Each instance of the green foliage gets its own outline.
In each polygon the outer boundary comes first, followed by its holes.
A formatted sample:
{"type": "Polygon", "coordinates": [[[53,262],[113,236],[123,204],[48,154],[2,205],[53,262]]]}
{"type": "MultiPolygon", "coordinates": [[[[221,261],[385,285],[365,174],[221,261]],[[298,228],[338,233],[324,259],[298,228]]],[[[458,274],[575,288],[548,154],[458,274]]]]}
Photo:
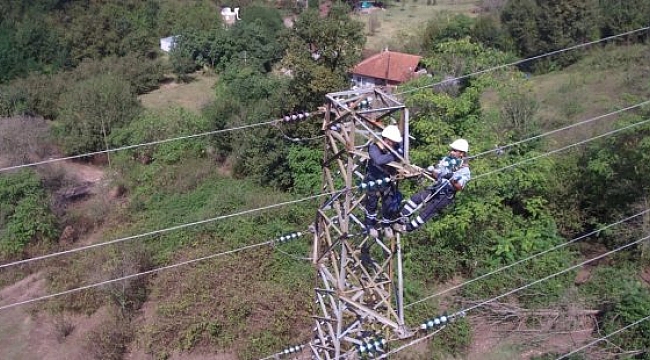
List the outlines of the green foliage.
{"type": "Polygon", "coordinates": [[[21,253],[25,246],[35,241],[51,240],[56,238],[58,232],[56,219],[50,211],[48,202],[37,175],[27,170],[14,174],[3,175],[0,179],[0,257],[5,258],[21,253]]]}
{"type": "Polygon", "coordinates": [[[288,156],[289,167],[293,175],[294,182],[293,189],[297,194],[314,194],[318,193],[323,182],[322,175],[322,165],[323,153],[321,149],[315,149],[304,146],[291,146],[288,156]]]}
{"type": "Polygon", "coordinates": [[[441,42],[447,42],[455,40],[460,40],[469,36],[472,31],[472,19],[463,14],[451,15],[447,13],[441,13],[427,23],[422,40],[424,50],[428,52],[441,42]]]}
{"type": "MultiPolygon", "coordinates": [[[[157,34],[150,11],[151,2],[146,2],[131,0],[126,0],[120,3],[113,3],[91,2],[86,5],[69,6],[66,11],[69,21],[64,23],[64,40],[67,48],[69,48],[71,61],[75,64],[86,58],[93,58],[98,59],[112,55],[123,56],[131,52],[142,54],[149,52],[158,44],[157,34]]],[[[56,14],[63,17],[65,14],[56,14]]]]}
{"type": "MultiPolygon", "coordinates": [[[[521,55],[525,57],[529,57],[556,50],[591,40],[599,36],[596,9],[597,4],[593,0],[509,0],[502,12],[501,20],[512,38],[521,55]]],[[[561,65],[568,65],[580,57],[576,52],[569,54],[565,54],[553,60],[561,65]]],[[[529,67],[534,64],[525,65],[529,67]]]]}
{"type": "Polygon", "coordinates": [[[178,35],[183,32],[188,30],[209,31],[221,27],[223,23],[219,13],[219,9],[213,2],[205,0],[199,0],[197,1],[180,3],[171,1],[160,2],[160,8],[156,11],[158,22],[158,32],[162,34],[178,35]]]}
{"type": "Polygon", "coordinates": [[[0,25],[0,70],[0,83],[25,75],[32,71],[38,71],[47,72],[56,71],[64,65],[66,53],[65,48],[61,48],[60,37],[57,33],[58,29],[53,30],[49,28],[45,18],[40,14],[30,19],[10,24],[0,25]]]}
{"type": "Polygon", "coordinates": [[[309,9],[300,14],[296,20],[294,30],[287,38],[287,49],[281,65],[291,71],[292,77],[290,88],[291,103],[306,108],[312,108],[321,104],[326,93],[343,89],[348,87],[348,71],[361,59],[361,50],[366,41],[363,31],[364,24],[351,19],[348,14],[349,7],[341,3],[334,4],[326,17],[321,17],[316,9],[309,9]]]}
{"type": "Polygon", "coordinates": [[[238,162],[234,164],[233,170],[235,174],[240,176],[244,175],[249,176],[261,184],[268,185],[282,189],[287,189],[292,186],[293,180],[288,161],[289,147],[285,145],[285,141],[277,129],[262,128],[251,131],[244,135],[242,144],[247,143],[246,147],[241,147],[235,150],[235,153],[238,157],[238,162]]]}
{"type": "MultiPolygon", "coordinates": [[[[594,307],[602,306],[602,304],[607,304],[618,303],[622,301],[626,294],[632,292],[638,285],[637,275],[638,271],[638,266],[629,261],[619,261],[618,263],[591,269],[591,276],[588,282],[579,287],[580,295],[594,307]]],[[[595,247],[594,240],[591,243],[585,244],[585,247],[595,247]]]]}
{"type": "MultiPolygon", "coordinates": [[[[645,124],[607,138],[590,146],[588,151],[584,155],[582,160],[586,165],[581,172],[583,180],[576,186],[583,195],[582,206],[591,223],[608,223],[635,210],[635,206],[644,200],[649,190],[648,184],[645,180],[649,170],[648,165],[650,150],[650,127],[645,124]]],[[[632,116],[622,120],[617,124],[619,127],[633,124],[645,118],[632,116]]],[[[626,241],[626,238],[620,238],[619,241],[626,241]]]]}
{"type": "Polygon", "coordinates": [[[143,56],[136,53],[129,53],[122,57],[110,56],[104,58],[100,60],[85,59],[70,73],[64,75],[71,76],[78,81],[96,76],[98,74],[111,74],[120,77],[128,82],[133,90],[137,94],[142,94],[157,88],[164,77],[166,69],[161,61],[143,56]]]}
{"type": "Polygon", "coordinates": [[[491,15],[486,15],[484,16],[480,16],[476,18],[472,26],[470,35],[472,39],[477,41],[486,47],[498,49],[505,51],[513,51],[513,45],[511,39],[498,18],[491,15]]]}
{"type": "MultiPolygon", "coordinates": [[[[603,315],[602,324],[605,333],[609,334],[646,317],[650,315],[650,291],[638,282],[636,282],[622,294],[620,302],[617,303],[612,310],[608,311],[603,315]]],[[[642,350],[647,349],[650,345],[650,322],[643,321],[618,334],[610,337],[620,348],[630,350],[642,350]]]]}
{"type": "MultiPolygon", "coordinates": [[[[159,112],[147,111],[136,118],[128,125],[115,131],[110,138],[112,144],[116,147],[149,142],[205,132],[211,130],[209,121],[205,117],[197,115],[181,108],[170,108],[159,112]]],[[[146,158],[150,161],[161,161],[168,164],[175,163],[185,157],[196,156],[201,156],[206,152],[209,142],[208,136],[195,139],[174,141],[135,150],[134,157],[142,159],[146,158]]]]}
{"type": "Polygon", "coordinates": [[[180,33],[177,43],[172,52],[171,57],[176,73],[185,73],[193,71],[193,68],[205,66],[222,70],[230,66],[244,66],[258,69],[265,72],[270,71],[272,66],[279,58],[282,48],[276,37],[277,31],[273,16],[269,18],[258,18],[251,22],[241,21],[230,27],[226,28],[219,26],[207,30],[193,29],[187,29],[180,33]]]}
{"type": "MultiPolygon", "coordinates": [[[[647,20],[650,16],[650,3],[643,0],[629,0],[625,1],[599,1],[599,22],[603,36],[610,36],[637,29],[644,27],[648,25],[647,20]]],[[[647,40],[647,35],[639,34],[633,37],[641,39],[645,36],[647,40]]]]}
{"type": "Polygon", "coordinates": [[[446,354],[452,355],[453,357],[461,356],[467,352],[471,343],[472,339],[471,327],[469,323],[466,319],[462,318],[448,326],[437,335],[433,337],[433,339],[428,346],[432,355],[431,359],[440,360],[447,359],[446,354]]]}
{"type": "MultiPolygon", "coordinates": [[[[502,83],[499,88],[500,106],[500,112],[499,121],[494,126],[494,130],[502,142],[517,141],[515,140],[531,136],[539,131],[540,127],[537,117],[537,113],[539,106],[532,92],[531,84],[524,80],[515,80],[502,83]]],[[[522,151],[520,146],[517,151],[522,151]]]]}
{"type": "Polygon", "coordinates": [[[436,42],[430,50],[430,56],[422,60],[428,70],[439,75],[449,75],[456,77],[482,70],[495,66],[510,62],[514,60],[514,56],[511,54],[488,48],[478,43],[472,42],[468,36],[462,39],[440,42],[436,42]]]}
{"type": "Polygon", "coordinates": [[[241,15],[242,23],[250,23],[259,22],[263,29],[271,33],[272,36],[275,36],[284,29],[284,26],[281,13],[275,8],[269,6],[257,5],[247,6],[241,15]]]}
{"type": "Polygon", "coordinates": [[[113,130],[128,124],[140,110],[140,105],[128,82],[118,77],[106,74],[93,77],[75,84],[73,88],[62,95],[60,116],[56,131],[67,154],[75,154],[105,149],[108,145],[108,138],[113,130]]]}
{"type": "Polygon", "coordinates": [[[51,75],[34,73],[24,78],[15,79],[4,85],[0,85],[0,114],[7,116],[26,114],[36,114],[51,119],[56,119],[59,115],[62,94],[70,91],[76,83],[96,77],[100,74],[110,74],[128,81],[134,91],[139,94],[153,89],[159,86],[159,82],[164,76],[165,69],[160,61],[141,57],[134,54],[130,54],[123,57],[110,57],[100,60],[86,59],[74,69],[51,75]]]}
{"type": "Polygon", "coordinates": [[[229,99],[238,101],[241,106],[245,108],[256,105],[259,102],[267,100],[269,104],[273,104],[272,99],[280,98],[279,93],[282,88],[286,87],[286,79],[263,73],[258,69],[248,66],[244,67],[233,64],[226,68],[222,75],[220,83],[217,88],[217,97],[223,99],[229,99]]]}

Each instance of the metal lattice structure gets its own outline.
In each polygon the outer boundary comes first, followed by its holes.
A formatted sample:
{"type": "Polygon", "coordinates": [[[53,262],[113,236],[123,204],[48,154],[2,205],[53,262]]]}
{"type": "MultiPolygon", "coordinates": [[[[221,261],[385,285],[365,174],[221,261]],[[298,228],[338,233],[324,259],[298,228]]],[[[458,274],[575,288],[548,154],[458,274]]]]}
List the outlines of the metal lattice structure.
{"type": "Polygon", "coordinates": [[[363,230],[364,200],[366,195],[359,185],[364,176],[361,164],[368,158],[367,144],[381,140],[379,135],[384,127],[392,123],[397,123],[404,135],[403,161],[389,164],[397,169],[397,174],[393,181],[418,174],[417,169],[409,165],[408,150],[408,136],[409,116],[408,109],[393,97],[377,88],[369,88],[328,94],[323,125],[326,142],[323,165],[323,191],[332,194],[326,199],[318,210],[313,242],[313,261],[317,271],[319,285],[315,288],[316,296],[314,339],[310,344],[313,357],[317,359],[337,359],[355,352],[355,346],[360,346],[364,337],[381,336],[387,339],[405,338],[410,336],[404,324],[402,258],[399,233],[375,238],[367,235],[363,230]]]}

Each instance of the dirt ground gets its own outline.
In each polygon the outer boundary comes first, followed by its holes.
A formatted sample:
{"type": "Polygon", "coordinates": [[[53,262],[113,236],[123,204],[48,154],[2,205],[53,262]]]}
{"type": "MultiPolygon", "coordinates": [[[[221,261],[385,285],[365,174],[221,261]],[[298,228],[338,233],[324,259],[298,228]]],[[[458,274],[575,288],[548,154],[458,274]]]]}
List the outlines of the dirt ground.
{"type": "MultiPolygon", "coordinates": [[[[56,360],[87,360],[88,356],[85,347],[87,343],[86,335],[106,318],[106,309],[101,309],[91,316],[76,315],[58,318],[40,312],[36,314],[30,311],[30,305],[25,305],[3,310],[0,314],[0,347],[3,359],[39,360],[43,359],[56,360]],[[63,324],[70,324],[74,326],[69,335],[63,336],[63,324]]],[[[5,305],[41,296],[46,295],[46,282],[41,273],[35,273],[12,285],[0,290],[0,305],[5,305]]]]}

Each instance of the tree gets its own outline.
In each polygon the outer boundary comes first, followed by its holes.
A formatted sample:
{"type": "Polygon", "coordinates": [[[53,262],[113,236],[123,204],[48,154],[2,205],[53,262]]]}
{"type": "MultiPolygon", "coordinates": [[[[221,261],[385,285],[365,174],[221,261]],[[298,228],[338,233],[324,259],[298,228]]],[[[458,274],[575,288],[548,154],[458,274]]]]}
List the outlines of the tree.
{"type": "MultiPolygon", "coordinates": [[[[581,162],[586,165],[581,172],[581,182],[577,184],[577,191],[583,195],[581,207],[590,224],[608,223],[636,210],[636,206],[644,208],[649,197],[650,191],[650,186],[647,180],[647,175],[650,171],[650,127],[643,125],[608,138],[589,147],[588,151],[584,153],[581,162]]],[[[634,116],[622,120],[617,126],[630,125],[645,118],[634,116]]]]}
{"type": "Polygon", "coordinates": [[[538,46],[539,31],[537,25],[538,12],[540,11],[535,0],[509,0],[501,14],[501,20],[517,48],[523,56],[527,56],[535,54],[539,51],[538,46]]]}
{"type": "Polygon", "coordinates": [[[648,18],[650,18],[650,2],[642,0],[599,0],[599,25],[603,36],[610,36],[643,27],[648,26],[648,18]]]}
{"type": "Polygon", "coordinates": [[[108,146],[107,139],[113,130],[129,123],[139,112],[141,108],[135,94],[127,81],[109,74],[106,74],[87,79],[76,84],[62,96],[59,120],[55,130],[62,143],[64,149],[67,154],[76,154],[101,150],[108,146]]]}
{"type": "MultiPolygon", "coordinates": [[[[510,0],[501,14],[501,19],[520,52],[525,58],[583,43],[598,37],[597,16],[595,0],[510,0]]],[[[562,65],[567,65],[575,61],[579,57],[574,53],[570,55],[562,55],[555,61],[562,65]]]]}
{"type": "Polygon", "coordinates": [[[285,56],[282,61],[282,65],[291,72],[292,78],[290,90],[294,103],[308,108],[322,104],[324,95],[329,92],[342,90],[349,87],[348,72],[361,58],[361,51],[365,41],[363,33],[363,23],[351,19],[348,14],[349,7],[340,3],[333,6],[326,17],[321,17],[316,9],[308,9],[297,18],[294,29],[287,38],[287,48],[285,56]]]}
{"type": "Polygon", "coordinates": [[[453,16],[446,14],[440,14],[434,19],[428,22],[423,37],[423,47],[427,52],[434,48],[438,43],[461,39],[467,37],[471,34],[471,29],[473,20],[467,16],[462,14],[453,16]]]}

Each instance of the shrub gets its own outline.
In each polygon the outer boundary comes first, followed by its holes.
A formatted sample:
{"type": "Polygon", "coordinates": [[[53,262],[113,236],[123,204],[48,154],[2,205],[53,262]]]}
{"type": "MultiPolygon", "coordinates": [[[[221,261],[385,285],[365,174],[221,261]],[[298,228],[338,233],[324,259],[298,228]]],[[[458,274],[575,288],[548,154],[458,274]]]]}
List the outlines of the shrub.
{"type": "Polygon", "coordinates": [[[88,335],[88,342],[86,346],[87,351],[91,355],[93,359],[102,360],[122,360],[128,345],[132,338],[132,332],[130,326],[126,320],[118,318],[113,321],[109,320],[99,326],[88,335]]]}
{"type": "Polygon", "coordinates": [[[129,83],[114,75],[98,75],[98,76],[82,81],[74,85],[72,89],[63,94],[61,102],[60,121],[57,125],[55,131],[62,143],[63,147],[67,154],[76,154],[101,150],[107,147],[107,137],[116,129],[128,124],[140,111],[140,105],[129,83]]]}
{"type": "Polygon", "coordinates": [[[18,173],[0,177],[0,235],[0,258],[20,253],[26,245],[33,241],[38,240],[54,239],[58,234],[56,221],[48,206],[47,198],[35,173],[28,171],[23,171],[18,173]]]}

